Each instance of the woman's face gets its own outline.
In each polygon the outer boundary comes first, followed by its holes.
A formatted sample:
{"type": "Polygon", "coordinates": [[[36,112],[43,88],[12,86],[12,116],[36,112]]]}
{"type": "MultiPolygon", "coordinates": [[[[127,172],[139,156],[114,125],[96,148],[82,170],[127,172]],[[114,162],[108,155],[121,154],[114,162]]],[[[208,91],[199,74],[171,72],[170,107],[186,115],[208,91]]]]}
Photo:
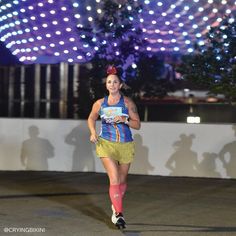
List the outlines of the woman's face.
{"type": "Polygon", "coordinates": [[[122,85],[118,77],[116,76],[118,75],[109,75],[106,80],[106,87],[109,92],[110,93],[114,93],[112,94],[119,92],[120,88],[121,90],[122,85]]]}

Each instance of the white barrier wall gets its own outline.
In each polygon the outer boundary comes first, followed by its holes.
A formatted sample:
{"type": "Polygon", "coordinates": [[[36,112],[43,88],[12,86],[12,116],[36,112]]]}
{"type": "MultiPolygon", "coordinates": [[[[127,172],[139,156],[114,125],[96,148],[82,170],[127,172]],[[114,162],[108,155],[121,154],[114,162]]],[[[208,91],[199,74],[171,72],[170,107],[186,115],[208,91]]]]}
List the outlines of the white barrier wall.
{"type": "MultiPolygon", "coordinates": [[[[236,178],[236,125],[202,124],[167,123],[143,122],[140,131],[133,130],[134,139],[136,143],[136,156],[129,173],[140,174],[170,176],[188,176],[230,178],[236,178]]],[[[0,170],[38,170],[61,171],[81,171],[104,172],[103,166],[95,153],[95,145],[89,142],[89,133],[86,120],[68,120],[24,119],[0,119],[0,170]]]]}

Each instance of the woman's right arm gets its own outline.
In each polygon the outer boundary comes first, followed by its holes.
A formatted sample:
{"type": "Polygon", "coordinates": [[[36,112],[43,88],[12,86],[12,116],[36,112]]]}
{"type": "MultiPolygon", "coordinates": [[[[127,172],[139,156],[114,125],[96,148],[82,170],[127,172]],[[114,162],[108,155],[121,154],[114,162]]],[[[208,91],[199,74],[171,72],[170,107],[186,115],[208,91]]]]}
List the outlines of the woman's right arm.
{"type": "Polygon", "coordinates": [[[99,100],[97,101],[93,104],[93,105],[92,109],[88,118],[88,125],[90,132],[90,141],[96,143],[98,139],[98,136],[96,132],[96,120],[98,119],[99,115],[99,111],[101,106],[100,104],[100,100],[99,100]]]}

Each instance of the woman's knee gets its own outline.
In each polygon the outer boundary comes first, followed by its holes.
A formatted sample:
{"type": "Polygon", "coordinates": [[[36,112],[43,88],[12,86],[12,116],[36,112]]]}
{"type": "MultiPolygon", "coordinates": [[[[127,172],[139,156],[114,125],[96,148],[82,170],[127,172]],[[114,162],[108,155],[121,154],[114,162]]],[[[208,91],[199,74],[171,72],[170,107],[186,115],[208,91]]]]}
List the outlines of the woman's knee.
{"type": "Polygon", "coordinates": [[[118,164],[113,160],[109,158],[103,158],[102,160],[108,176],[109,177],[109,181],[111,185],[116,185],[120,184],[120,180],[118,164]]]}

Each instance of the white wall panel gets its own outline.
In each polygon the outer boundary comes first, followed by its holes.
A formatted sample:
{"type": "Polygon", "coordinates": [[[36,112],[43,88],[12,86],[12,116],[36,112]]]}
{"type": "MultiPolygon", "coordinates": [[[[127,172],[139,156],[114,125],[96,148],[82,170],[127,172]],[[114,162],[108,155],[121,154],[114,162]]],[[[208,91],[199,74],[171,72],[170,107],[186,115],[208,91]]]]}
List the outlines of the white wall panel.
{"type": "MultiPolygon", "coordinates": [[[[137,174],[159,175],[166,176],[190,176],[205,177],[236,178],[236,135],[236,125],[200,124],[168,123],[143,122],[141,130],[137,131],[133,130],[134,139],[136,143],[136,153],[135,160],[131,166],[130,173],[137,174]],[[222,150],[221,158],[219,155],[222,150]]],[[[65,171],[79,171],[104,172],[103,166],[95,154],[95,145],[89,142],[89,131],[87,127],[87,121],[82,120],[22,119],[0,119],[0,170],[23,170],[27,169],[34,170],[65,171]],[[21,156],[26,158],[29,161],[27,166],[22,165],[21,156]]]]}

